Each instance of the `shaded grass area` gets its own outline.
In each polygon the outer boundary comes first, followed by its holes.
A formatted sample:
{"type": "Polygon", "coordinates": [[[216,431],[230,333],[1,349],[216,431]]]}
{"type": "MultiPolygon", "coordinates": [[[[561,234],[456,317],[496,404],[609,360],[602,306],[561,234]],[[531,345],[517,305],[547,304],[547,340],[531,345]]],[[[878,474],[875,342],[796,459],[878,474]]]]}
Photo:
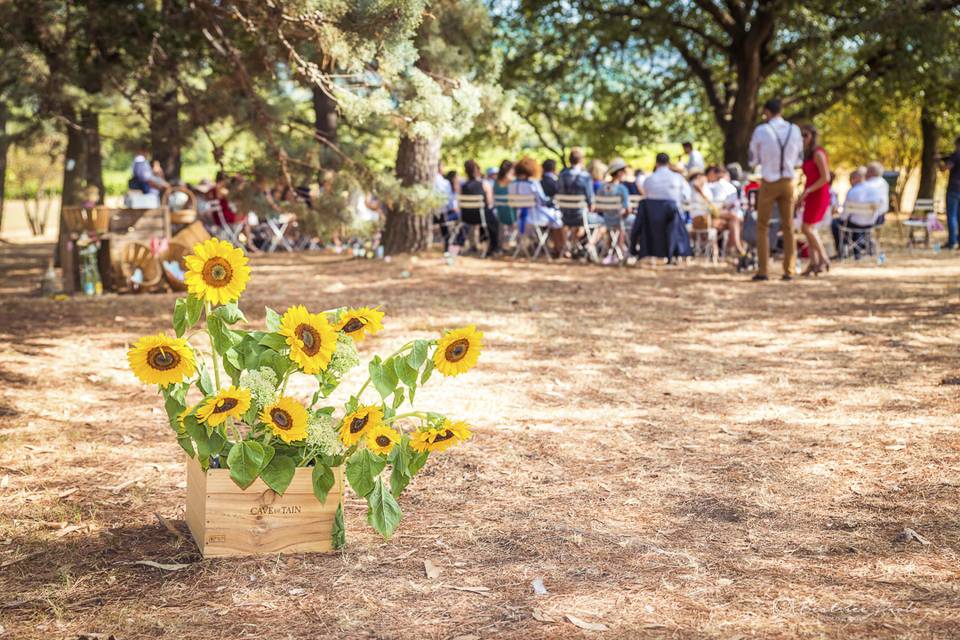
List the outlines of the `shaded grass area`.
{"type": "Polygon", "coordinates": [[[473,441],[433,460],[400,500],[406,517],[393,541],[384,544],[364,523],[364,504],[347,494],[348,548],[341,554],[202,561],[190,542],[162,525],[155,513],[177,524],[183,515],[185,471],[157,398],[125,369],[125,346],[141,334],[167,328],[173,295],[56,302],[23,296],[35,276],[30,247],[0,247],[5,278],[0,318],[0,477],[8,478],[0,508],[0,622],[11,637],[72,637],[86,632],[138,637],[288,637],[406,638],[711,637],[954,637],[960,625],[960,452],[957,388],[948,382],[960,369],[954,336],[959,264],[945,257],[893,255],[886,267],[836,267],[828,279],[757,286],[718,268],[620,269],[462,260],[452,269],[429,257],[416,262],[410,279],[399,278],[399,265],[335,260],[319,255],[257,257],[244,308],[252,323],[263,323],[263,305],[281,309],[297,301],[315,309],[379,303],[387,313],[386,331],[362,344],[363,356],[387,352],[408,340],[471,321],[486,333],[486,350],[472,375],[433,382],[418,394],[418,406],[444,409],[477,425],[473,441]],[[171,573],[133,563],[139,559],[189,565],[171,573]],[[582,631],[567,616],[609,627],[605,632],[582,631]],[[905,526],[930,543],[896,541],[905,526]],[[435,580],[424,576],[424,559],[442,570],[435,580]],[[549,594],[536,596],[530,582],[542,577],[549,594]]]}

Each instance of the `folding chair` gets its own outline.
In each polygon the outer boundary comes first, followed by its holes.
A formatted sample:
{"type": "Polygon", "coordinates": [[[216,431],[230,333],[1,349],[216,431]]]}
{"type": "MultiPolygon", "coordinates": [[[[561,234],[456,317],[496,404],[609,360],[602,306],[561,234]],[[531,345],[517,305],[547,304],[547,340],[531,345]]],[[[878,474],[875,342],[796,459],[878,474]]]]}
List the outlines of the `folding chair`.
{"type": "Polygon", "coordinates": [[[269,244],[266,250],[268,252],[274,252],[279,246],[288,252],[293,252],[293,248],[285,237],[287,229],[295,217],[290,214],[281,214],[275,215],[268,215],[266,219],[266,225],[271,235],[269,244]]]}
{"type": "Polygon", "coordinates": [[[879,229],[876,222],[879,208],[876,204],[866,203],[851,203],[844,204],[843,210],[845,218],[841,220],[840,231],[840,245],[838,255],[839,262],[849,258],[852,249],[854,258],[858,260],[861,253],[870,255],[879,254],[879,238],[874,236],[874,230],[879,229]],[[852,227],[846,226],[851,215],[871,216],[874,220],[873,226],[868,228],[852,227]]]}
{"type": "Polygon", "coordinates": [[[522,251],[530,261],[535,261],[542,252],[547,258],[548,262],[552,262],[553,258],[547,248],[547,242],[549,238],[549,228],[526,223],[529,218],[529,212],[536,207],[536,200],[534,194],[508,194],[508,205],[518,211],[518,227],[517,246],[512,257],[517,258],[522,251]],[[529,229],[519,232],[520,227],[533,228],[533,236],[536,240],[537,245],[532,255],[524,238],[530,235],[529,229]]]}
{"type": "Polygon", "coordinates": [[[467,227],[471,228],[470,234],[472,237],[472,228],[478,226],[481,228],[481,235],[487,238],[487,248],[482,255],[486,255],[489,251],[489,231],[486,219],[486,200],[484,195],[461,195],[458,199],[461,215],[461,228],[467,227]],[[463,210],[474,210],[478,210],[480,219],[479,225],[462,222],[463,210]]]}
{"type": "Polygon", "coordinates": [[[246,246],[240,236],[244,226],[242,222],[230,223],[226,220],[221,206],[218,201],[211,201],[207,210],[214,225],[213,232],[215,236],[222,240],[227,241],[237,247],[243,247],[246,246]]]}
{"type": "Polygon", "coordinates": [[[629,195],[629,207],[631,213],[636,213],[638,209],[640,202],[646,197],[641,195],[629,195]]]}
{"type": "Polygon", "coordinates": [[[554,197],[554,203],[560,210],[569,209],[576,209],[581,211],[582,225],[585,241],[585,247],[588,259],[594,262],[600,261],[594,237],[596,229],[598,225],[591,225],[589,217],[588,204],[584,195],[580,194],[556,194],[554,197]]]}
{"type": "Polygon", "coordinates": [[[719,261],[719,242],[717,230],[713,225],[710,210],[706,203],[699,201],[695,202],[691,201],[686,207],[691,216],[691,222],[688,230],[691,236],[693,253],[694,257],[701,256],[707,258],[710,262],[715,263],[719,261]]]}
{"type": "Polygon", "coordinates": [[[615,255],[619,263],[623,263],[626,258],[620,246],[620,239],[627,237],[623,218],[620,213],[623,208],[622,198],[618,196],[603,196],[597,195],[594,200],[595,210],[603,216],[604,220],[603,225],[607,232],[609,239],[609,244],[604,256],[604,262],[608,258],[615,255]]]}
{"type": "Polygon", "coordinates": [[[906,227],[908,232],[907,239],[907,248],[912,252],[913,248],[917,246],[929,247],[930,241],[930,233],[929,216],[936,216],[935,200],[927,198],[918,198],[915,202],[913,211],[908,219],[903,221],[902,225],[906,227]]]}

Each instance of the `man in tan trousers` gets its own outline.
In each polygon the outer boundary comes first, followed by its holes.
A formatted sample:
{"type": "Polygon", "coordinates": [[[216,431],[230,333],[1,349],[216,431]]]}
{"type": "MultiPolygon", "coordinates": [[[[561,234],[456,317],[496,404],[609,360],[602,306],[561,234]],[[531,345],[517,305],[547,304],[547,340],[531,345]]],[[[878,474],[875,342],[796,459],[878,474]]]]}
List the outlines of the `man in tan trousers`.
{"type": "Polygon", "coordinates": [[[792,225],[795,196],[795,170],[803,162],[803,144],[799,127],[781,118],[782,105],[780,100],[774,99],[766,102],[763,108],[764,123],[755,128],[750,145],[750,158],[752,166],[760,165],[762,179],[757,200],[758,273],[751,278],[756,281],[768,281],[769,243],[769,227],[774,205],[778,206],[784,245],[783,270],[782,280],[791,280],[796,270],[796,248],[792,225]]]}

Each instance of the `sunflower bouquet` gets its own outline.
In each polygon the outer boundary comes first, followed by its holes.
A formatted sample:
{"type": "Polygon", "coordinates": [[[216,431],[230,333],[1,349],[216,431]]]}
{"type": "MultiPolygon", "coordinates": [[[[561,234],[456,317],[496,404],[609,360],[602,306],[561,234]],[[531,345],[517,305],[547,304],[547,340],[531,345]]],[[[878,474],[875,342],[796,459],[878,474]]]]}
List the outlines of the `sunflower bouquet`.
{"type": "MultiPolygon", "coordinates": [[[[242,490],[259,478],[277,494],[284,494],[298,467],[311,467],[313,495],[322,503],[335,483],[333,470],[344,464],[347,482],[368,504],[367,521],[387,539],[398,526],[402,514],[396,499],[431,455],[471,438],[470,426],[435,412],[400,411],[435,371],[446,376],[460,375],[476,365],[483,335],[472,326],[446,332],[436,339],[411,340],[385,359],[375,355],[368,364],[366,382],[340,407],[329,405],[327,400],[349,370],[361,364],[356,344],[382,330],[384,314],[376,308],[336,309],[313,314],[303,306],[291,306],[282,315],[267,307],[265,331],[240,329],[247,321],[237,303],[251,276],[245,254],[227,242],[212,238],[197,245],[185,260],[187,295],[177,300],[173,312],[174,338],[164,333],[139,339],[128,351],[129,366],[142,382],[159,385],[169,422],[180,445],[203,469],[223,467],[242,490]],[[317,386],[308,403],[287,394],[288,381],[295,375],[312,376],[317,386]]],[[[336,513],[334,547],[343,545],[342,506],[336,513]]]]}

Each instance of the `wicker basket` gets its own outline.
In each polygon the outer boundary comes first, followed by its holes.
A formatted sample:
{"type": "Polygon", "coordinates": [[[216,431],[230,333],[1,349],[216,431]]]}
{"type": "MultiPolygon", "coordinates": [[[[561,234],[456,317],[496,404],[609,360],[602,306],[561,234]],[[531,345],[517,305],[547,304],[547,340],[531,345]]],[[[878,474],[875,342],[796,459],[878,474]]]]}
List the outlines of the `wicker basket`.
{"type": "MultiPolygon", "coordinates": [[[[176,242],[171,242],[163,261],[174,261],[178,262],[182,270],[186,271],[185,257],[191,253],[191,248],[176,242]]],[[[179,279],[161,262],[161,266],[167,283],[174,292],[181,292],[186,290],[186,285],[184,281],[179,279]]]]}
{"type": "Polygon", "coordinates": [[[171,186],[166,189],[161,197],[161,207],[167,208],[170,213],[170,220],[171,224],[186,225],[193,223],[197,218],[197,197],[188,189],[181,186],[171,186]],[[170,197],[176,193],[181,193],[187,196],[186,205],[180,209],[174,210],[170,208],[170,197]]]}
{"type": "Polygon", "coordinates": [[[124,245],[121,262],[121,272],[125,287],[132,292],[148,291],[160,284],[163,278],[163,272],[159,261],[152,253],[149,246],[134,242],[124,245]],[[131,284],[131,278],[138,267],[142,271],[143,281],[137,290],[131,284]]]}
{"type": "Polygon", "coordinates": [[[204,227],[202,222],[196,221],[177,232],[172,239],[172,242],[191,248],[197,244],[210,239],[211,237],[204,227]]]}
{"type": "Polygon", "coordinates": [[[107,206],[97,206],[89,209],[77,206],[66,206],[61,209],[65,224],[69,232],[78,234],[84,231],[89,233],[104,234],[109,230],[111,211],[107,206]]]}

